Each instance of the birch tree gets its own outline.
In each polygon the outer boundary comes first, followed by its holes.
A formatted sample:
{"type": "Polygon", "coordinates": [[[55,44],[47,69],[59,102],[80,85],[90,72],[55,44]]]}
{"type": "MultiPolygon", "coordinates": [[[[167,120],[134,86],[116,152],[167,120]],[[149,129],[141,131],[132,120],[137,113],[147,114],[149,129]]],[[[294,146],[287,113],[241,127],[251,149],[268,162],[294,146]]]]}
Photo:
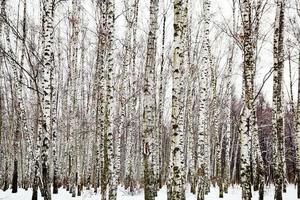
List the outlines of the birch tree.
{"type": "Polygon", "coordinates": [[[186,5],[186,1],[179,0],[175,0],[174,5],[174,25],[173,23],[174,31],[173,51],[172,70],[172,125],[171,148],[171,162],[170,166],[171,174],[170,192],[169,194],[171,200],[179,200],[185,199],[184,188],[184,154],[183,156],[184,148],[184,112],[183,107],[184,103],[183,96],[184,89],[183,84],[183,74],[185,62],[184,35],[185,37],[184,30],[186,26],[186,20],[185,11],[183,8],[187,9],[186,5]]]}
{"type": "Polygon", "coordinates": [[[155,119],[154,121],[155,105],[154,103],[155,99],[154,79],[155,73],[155,65],[157,46],[156,36],[157,26],[158,5],[159,1],[158,0],[150,1],[150,21],[148,37],[147,46],[147,53],[145,70],[144,85],[143,91],[144,91],[143,131],[143,154],[144,176],[145,196],[145,200],[150,200],[154,199],[154,193],[156,192],[154,186],[154,181],[155,176],[153,166],[154,161],[152,156],[157,149],[154,149],[154,139],[157,133],[154,132],[155,128],[155,119]]]}
{"type": "MultiPolygon", "coordinates": [[[[3,114],[4,104],[3,85],[2,83],[4,78],[2,75],[0,78],[0,159],[1,159],[3,163],[5,163],[7,162],[5,158],[4,146],[5,146],[3,138],[4,135],[2,131],[3,125],[3,114]]],[[[0,74],[2,74],[4,73],[3,69],[4,57],[4,53],[2,49],[3,45],[4,45],[2,40],[3,36],[3,21],[4,20],[0,19],[0,37],[1,41],[0,44],[1,48],[0,53],[0,74]]],[[[2,180],[0,183],[2,185],[4,185],[5,181],[5,170],[4,168],[5,164],[4,164],[3,165],[0,169],[1,170],[1,174],[0,175],[2,180]]],[[[2,15],[5,7],[6,1],[4,0],[2,0],[0,6],[1,4],[1,8],[0,13],[2,15]]]]}
{"type": "Polygon", "coordinates": [[[285,0],[278,0],[277,3],[275,21],[274,39],[273,48],[274,69],[273,82],[273,108],[272,113],[273,151],[273,157],[274,173],[275,195],[274,199],[278,200],[282,200],[282,193],[284,181],[284,140],[283,117],[283,78],[284,56],[283,46],[284,38],[284,21],[285,0]]]}
{"type": "Polygon", "coordinates": [[[101,171],[101,191],[102,199],[106,199],[107,175],[107,150],[104,149],[107,145],[106,141],[107,135],[104,128],[105,126],[105,116],[107,99],[105,98],[106,92],[105,68],[106,70],[105,61],[105,55],[107,47],[106,48],[105,44],[107,40],[106,34],[107,18],[107,13],[105,13],[107,6],[107,2],[106,1],[99,3],[98,7],[101,18],[101,20],[98,25],[99,36],[97,46],[96,71],[96,80],[97,100],[96,128],[95,142],[94,146],[96,154],[93,156],[94,162],[95,173],[93,174],[95,193],[98,187],[98,182],[97,178],[101,171]],[[98,169],[101,168],[101,170],[98,169]]]}
{"type": "Polygon", "coordinates": [[[49,161],[50,138],[50,134],[51,118],[50,120],[51,112],[51,90],[50,79],[51,69],[53,66],[53,36],[54,32],[53,26],[54,8],[53,1],[49,0],[45,0],[43,6],[43,25],[42,29],[44,41],[43,44],[43,66],[42,71],[43,77],[41,85],[43,94],[42,103],[43,122],[42,127],[42,131],[40,132],[42,141],[41,145],[41,158],[42,162],[41,165],[42,169],[43,187],[45,188],[44,199],[47,200],[51,200],[50,183],[50,179],[49,172],[50,174],[49,161]]]}
{"type": "Polygon", "coordinates": [[[250,127],[251,111],[253,100],[253,93],[254,55],[252,42],[252,38],[251,29],[252,29],[251,22],[251,15],[252,9],[250,0],[240,2],[243,30],[243,39],[242,43],[243,47],[243,90],[244,106],[242,110],[241,119],[240,135],[241,133],[240,139],[241,151],[240,149],[241,157],[241,175],[242,197],[243,200],[250,200],[252,196],[251,192],[250,163],[250,146],[251,136],[250,127]]]}
{"type": "Polygon", "coordinates": [[[230,174],[231,164],[231,153],[232,149],[231,147],[232,141],[231,132],[232,134],[231,119],[231,111],[233,92],[232,76],[233,66],[233,58],[235,49],[233,43],[231,43],[229,49],[230,53],[227,61],[228,71],[226,75],[226,91],[225,98],[226,98],[225,102],[226,122],[225,127],[226,125],[225,132],[225,141],[226,145],[225,153],[224,157],[225,157],[224,178],[224,192],[228,194],[228,189],[230,182],[231,178],[230,174]]]}
{"type": "Polygon", "coordinates": [[[300,54],[299,52],[298,59],[298,72],[299,76],[298,81],[298,98],[297,102],[296,119],[296,142],[297,146],[296,148],[297,158],[296,156],[297,162],[297,176],[296,174],[297,180],[297,196],[299,199],[300,195],[300,160],[300,97],[299,99],[300,95],[300,54]]]}
{"type": "Polygon", "coordinates": [[[107,3],[107,30],[106,28],[107,34],[107,54],[106,63],[107,68],[106,91],[107,97],[106,118],[105,125],[106,125],[105,129],[107,132],[107,142],[108,170],[110,175],[108,184],[109,190],[109,194],[108,198],[111,200],[115,200],[117,196],[117,192],[118,178],[116,173],[115,162],[115,158],[113,146],[114,146],[113,135],[113,131],[114,109],[113,110],[114,102],[114,88],[113,84],[114,72],[114,58],[113,60],[114,53],[113,48],[114,50],[114,33],[115,11],[115,0],[108,0],[107,3]]]}
{"type": "MultiPolygon", "coordinates": [[[[198,138],[197,155],[199,156],[197,160],[198,164],[197,165],[197,174],[198,178],[197,185],[198,190],[197,193],[197,200],[203,200],[204,198],[206,187],[206,183],[208,180],[208,166],[206,158],[208,158],[204,149],[208,148],[207,142],[208,136],[207,138],[206,122],[207,110],[208,88],[207,90],[208,84],[209,69],[213,66],[210,66],[210,60],[209,56],[210,42],[209,38],[210,28],[210,0],[205,0],[203,3],[204,30],[203,33],[204,42],[203,40],[203,51],[202,66],[200,70],[200,89],[199,93],[200,97],[199,114],[199,133],[198,138]]],[[[215,85],[212,87],[216,87],[215,85]]]]}

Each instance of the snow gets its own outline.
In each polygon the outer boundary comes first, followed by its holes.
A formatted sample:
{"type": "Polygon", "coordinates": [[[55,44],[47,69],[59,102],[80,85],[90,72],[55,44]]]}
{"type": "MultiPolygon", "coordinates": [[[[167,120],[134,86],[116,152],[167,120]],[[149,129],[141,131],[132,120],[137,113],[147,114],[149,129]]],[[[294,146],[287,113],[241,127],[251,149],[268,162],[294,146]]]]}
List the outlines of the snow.
{"type": "MultiPolygon", "coordinates": [[[[82,192],[82,196],[72,198],[70,193],[63,189],[59,189],[59,193],[54,195],[53,196],[53,200],[100,200],[100,195],[95,193],[91,190],[85,190],[82,192]]],[[[10,189],[4,192],[0,189],[0,200],[31,200],[32,189],[26,191],[23,189],[18,189],[18,193],[12,194],[10,189]]],[[[141,190],[134,195],[130,195],[124,188],[120,187],[119,186],[118,191],[117,200],[143,200],[144,198],[143,190],[141,190]]],[[[224,194],[223,200],[241,200],[241,189],[238,185],[230,188],[228,194],[224,194]]],[[[287,193],[283,193],[283,200],[297,200],[296,195],[297,194],[295,185],[287,185],[287,193]]],[[[264,200],[274,200],[274,186],[265,186],[265,195],[264,200]]],[[[211,187],[210,194],[206,195],[205,200],[218,200],[218,188],[211,187]]],[[[156,200],[167,200],[167,189],[165,185],[158,193],[158,197],[156,197],[156,200]]],[[[187,200],[196,200],[196,196],[190,193],[188,188],[186,194],[187,200]]],[[[258,193],[254,191],[252,200],[258,200],[258,193]]],[[[39,199],[43,199],[40,195],[39,193],[39,199]]]]}

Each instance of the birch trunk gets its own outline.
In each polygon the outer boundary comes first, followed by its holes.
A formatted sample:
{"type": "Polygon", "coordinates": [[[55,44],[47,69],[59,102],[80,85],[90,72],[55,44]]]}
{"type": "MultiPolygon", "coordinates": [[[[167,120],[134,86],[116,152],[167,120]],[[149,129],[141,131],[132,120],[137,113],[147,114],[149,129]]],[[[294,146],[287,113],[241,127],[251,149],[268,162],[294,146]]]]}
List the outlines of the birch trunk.
{"type": "Polygon", "coordinates": [[[78,46],[79,41],[78,37],[79,31],[79,4],[79,0],[72,0],[72,10],[70,18],[71,31],[70,46],[70,63],[69,67],[70,79],[70,103],[71,107],[69,111],[70,111],[70,144],[69,155],[70,177],[70,193],[72,193],[72,197],[76,197],[76,190],[78,171],[77,162],[77,153],[76,155],[77,147],[77,139],[78,131],[76,123],[77,123],[76,119],[77,113],[77,82],[78,60],[78,46]]]}
{"type": "Polygon", "coordinates": [[[198,137],[197,156],[198,154],[197,163],[197,171],[196,175],[198,176],[197,185],[198,190],[197,193],[197,200],[204,200],[204,196],[206,192],[206,182],[209,179],[208,174],[208,168],[207,163],[208,159],[208,152],[204,149],[208,148],[207,143],[207,138],[208,139],[207,135],[206,122],[207,119],[205,117],[208,113],[207,107],[208,91],[207,89],[208,85],[208,79],[210,66],[209,52],[210,44],[209,36],[210,26],[210,0],[206,0],[203,2],[204,22],[204,32],[203,55],[202,62],[203,66],[200,70],[200,89],[199,93],[200,97],[199,112],[199,132],[198,137]]]}
{"type": "MultiPolygon", "coordinates": [[[[31,172],[33,155],[32,154],[32,144],[33,146],[32,139],[32,132],[29,131],[27,119],[25,109],[24,100],[25,99],[20,99],[20,106],[21,116],[23,128],[23,134],[25,138],[25,145],[26,149],[25,158],[25,166],[26,166],[25,170],[24,187],[27,191],[28,188],[30,184],[31,186],[31,172]]],[[[27,2],[28,1],[24,0],[23,5],[23,23],[22,28],[23,36],[22,41],[21,58],[20,65],[24,68],[25,57],[26,51],[27,28],[27,2]]],[[[20,71],[19,78],[21,83],[23,83],[24,82],[23,75],[24,72],[22,68],[20,71]]],[[[23,94],[23,87],[19,87],[19,94],[21,98],[22,98],[23,94]]]]}
{"type": "Polygon", "coordinates": [[[154,176],[153,161],[152,156],[156,150],[153,147],[154,139],[157,133],[154,132],[155,128],[155,119],[154,115],[155,111],[155,103],[154,105],[155,97],[154,81],[155,71],[155,63],[157,47],[156,35],[157,27],[158,4],[159,0],[152,0],[150,3],[150,22],[148,38],[147,45],[147,53],[145,70],[144,85],[143,92],[144,90],[144,102],[143,125],[143,148],[144,182],[145,200],[154,200],[154,193],[156,192],[154,186],[154,176]]]}
{"type": "Polygon", "coordinates": [[[273,46],[274,70],[273,81],[273,100],[272,121],[273,129],[272,127],[273,137],[273,159],[274,173],[275,194],[274,199],[278,200],[282,200],[282,193],[284,181],[284,141],[283,104],[283,79],[284,57],[284,49],[283,45],[284,39],[284,18],[285,0],[278,0],[277,3],[276,13],[275,20],[274,41],[273,46]]]}
{"type": "Polygon", "coordinates": [[[106,105],[107,101],[105,96],[106,94],[105,66],[105,53],[107,48],[105,43],[107,39],[105,33],[106,29],[107,17],[107,13],[105,13],[107,6],[107,1],[102,1],[99,6],[99,10],[101,18],[101,22],[99,24],[98,30],[100,35],[98,39],[97,49],[96,72],[96,84],[97,98],[96,103],[97,101],[96,128],[96,132],[94,148],[95,155],[93,156],[95,168],[95,172],[93,176],[94,181],[93,181],[95,192],[96,192],[99,185],[99,175],[100,173],[101,191],[101,198],[106,200],[107,174],[107,158],[107,150],[103,147],[106,147],[106,142],[105,123],[105,119],[106,105]]]}
{"type": "Polygon", "coordinates": [[[172,125],[171,148],[171,162],[170,166],[171,176],[171,186],[169,194],[171,200],[185,200],[184,177],[185,173],[184,164],[184,154],[183,156],[184,148],[184,108],[183,110],[184,102],[183,94],[184,90],[183,83],[184,78],[183,76],[184,72],[185,58],[185,52],[184,45],[185,37],[184,30],[186,26],[186,14],[184,9],[187,2],[179,0],[175,0],[174,5],[174,35],[172,69],[172,85],[173,83],[172,92],[172,125]]]}
{"type": "Polygon", "coordinates": [[[57,88],[54,84],[58,82],[55,75],[56,70],[55,72],[54,65],[51,69],[50,74],[51,95],[50,99],[51,105],[51,126],[52,144],[52,148],[53,168],[53,194],[57,194],[58,192],[58,187],[59,177],[58,172],[59,174],[58,167],[58,156],[57,151],[58,153],[57,127],[57,105],[58,101],[57,88]]]}
{"type": "Polygon", "coordinates": [[[226,79],[226,86],[227,90],[226,95],[226,102],[225,106],[226,118],[225,141],[226,145],[225,146],[226,148],[224,157],[225,157],[224,178],[224,192],[228,194],[228,190],[231,178],[230,176],[231,166],[231,151],[233,150],[232,145],[233,144],[231,135],[232,131],[231,124],[232,119],[231,119],[232,99],[233,94],[232,75],[233,60],[234,52],[234,43],[230,44],[230,54],[228,60],[228,73],[226,79]]]}
{"type": "Polygon", "coordinates": [[[42,170],[43,183],[44,191],[44,200],[51,200],[50,183],[50,179],[49,172],[50,174],[49,161],[50,135],[51,119],[50,120],[51,112],[51,91],[50,78],[51,70],[53,67],[53,37],[54,31],[53,25],[54,9],[53,0],[45,0],[43,6],[43,21],[44,19],[43,28],[43,39],[44,37],[43,46],[43,66],[42,71],[43,77],[41,85],[42,85],[43,96],[42,101],[42,111],[43,115],[41,135],[42,143],[41,152],[41,156],[42,164],[41,162],[42,170]]]}
{"type": "MultiPolygon", "coordinates": [[[[113,106],[114,108],[114,92],[115,90],[113,85],[114,71],[114,58],[113,60],[114,52],[114,33],[115,11],[115,0],[107,0],[107,15],[108,13],[107,20],[107,57],[106,61],[107,71],[107,78],[106,82],[107,86],[106,88],[107,96],[107,102],[105,130],[107,131],[107,149],[108,165],[109,177],[108,181],[109,193],[109,197],[108,195],[109,200],[115,200],[117,196],[118,177],[116,172],[115,159],[114,150],[113,148],[114,144],[113,137],[114,139],[113,131],[114,111],[113,106]]],[[[118,148],[120,147],[115,147],[118,148]]]]}
{"type": "Polygon", "coordinates": [[[160,168],[159,177],[159,186],[160,188],[163,184],[164,169],[163,164],[163,157],[162,138],[164,133],[163,132],[163,121],[164,101],[164,75],[165,55],[165,34],[166,20],[166,16],[164,13],[163,20],[163,28],[162,38],[161,57],[160,70],[159,89],[159,98],[157,118],[157,122],[159,138],[159,163],[158,163],[160,168]]]}
{"type": "Polygon", "coordinates": [[[254,60],[253,37],[251,33],[252,26],[251,25],[251,15],[252,9],[250,0],[245,1],[241,2],[241,11],[243,26],[243,52],[244,56],[243,67],[244,68],[243,75],[243,88],[244,106],[242,110],[241,119],[240,135],[241,133],[240,139],[241,151],[240,149],[241,159],[241,175],[242,197],[243,200],[251,200],[252,195],[251,192],[251,174],[250,157],[251,131],[251,118],[253,98],[253,84],[254,64],[254,60]]]}
{"type": "MultiPolygon", "coordinates": [[[[132,5],[131,7],[132,1],[127,1],[129,2],[124,2],[125,6],[128,10],[126,14],[127,23],[125,37],[124,55],[124,59],[122,69],[122,79],[120,87],[121,97],[120,96],[121,102],[121,118],[119,134],[118,139],[118,143],[121,139],[121,135],[126,135],[126,141],[125,164],[125,189],[127,189],[132,181],[132,163],[133,165],[132,158],[132,147],[133,143],[132,138],[133,133],[131,123],[127,127],[128,121],[127,123],[127,118],[131,119],[133,111],[132,110],[131,100],[128,104],[130,98],[131,92],[131,88],[130,77],[129,75],[132,70],[130,70],[131,66],[131,52],[132,46],[131,42],[132,38],[132,23],[133,25],[132,18],[132,5]],[[129,112],[129,114],[125,115],[129,112]]],[[[118,162],[118,166],[120,166],[120,151],[117,150],[118,154],[117,158],[118,162]]],[[[119,146],[121,149],[120,145],[119,146]]]]}
{"type": "MultiPolygon", "coordinates": [[[[1,172],[0,176],[2,180],[1,182],[0,180],[0,186],[5,185],[5,163],[7,162],[5,158],[6,156],[4,151],[5,147],[4,140],[4,135],[2,131],[3,125],[3,117],[4,101],[3,88],[4,88],[2,83],[4,79],[1,75],[0,80],[0,159],[2,160],[3,164],[0,168],[1,172]]],[[[3,65],[5,56],[4,55],[4,49],[1,49],[0,52],[0,74],[4,74],[4,69],[3,65]]],[[[3,26],[4,22],[2,18],[0,20],[0,47],[4,47],[3,36],[3,26]]],[[[4,12],[5,14],[6,1],[7,0],[1,0],[0,9],[0,13],[2,17],[4,12]]]]}
{"type": "Polygon", "coordinates": [[[300,198],[300,52],[298,55],[298,76],[299,74],[298,83],[298,98],[297,103],[296,120],[296,135],[295,133],[296,141],[296,150],[297,172],[296,176],[297,184],[297,198],[300,198]]]}

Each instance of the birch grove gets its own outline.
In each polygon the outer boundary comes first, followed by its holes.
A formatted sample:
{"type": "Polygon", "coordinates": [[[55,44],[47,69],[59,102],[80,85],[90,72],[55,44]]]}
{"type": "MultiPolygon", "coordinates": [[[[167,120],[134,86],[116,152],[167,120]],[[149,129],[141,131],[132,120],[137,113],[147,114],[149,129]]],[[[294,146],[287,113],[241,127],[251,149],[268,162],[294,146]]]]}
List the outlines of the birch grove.
{"type": "Polygon", "coordinates": [[[198,1],[192,0],[41,0],[37,1],[19,0],[0,0],[0,198],[19,199],[17,195],[34,200],[42,199],[89,198],[106,200],[135,199],[153,200],[158,199],[178,200],[235,199],[247,200],[272,198],[278,200],[300,198],[300,4],[298,0],[231,0],[227,1],[207,0],[198,1]]]}

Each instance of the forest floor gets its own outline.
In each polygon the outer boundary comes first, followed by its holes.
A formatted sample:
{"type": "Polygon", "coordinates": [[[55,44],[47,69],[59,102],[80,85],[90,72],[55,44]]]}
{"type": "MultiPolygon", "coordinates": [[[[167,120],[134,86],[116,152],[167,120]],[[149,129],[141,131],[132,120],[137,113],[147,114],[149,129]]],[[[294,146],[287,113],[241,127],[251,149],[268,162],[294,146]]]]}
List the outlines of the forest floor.
{"type": "MultiPolygon", "coordinates": [[[[95,193],[91,190],[83,190],[82,195],[75,198],[72,198],[70,193],[63,189],[60,189],[58,194],[53,195],[53,200],[100,200],[100,195],[95,193]]],[[[0,189],[0,200],[31,200],[31,196],[32,192],[30,189],[26,191],[22,189],[19,189],[18,193],[12,194],[10,189],[4,192],[0,189]]],[[[126,191],[122,187],[119,187],[118,190],[117,200],[143,200],[144,195],[142,190],[138,193],[132,196],[126,191]]],[[[223,200],[241,200],[241,189],[239,186],[230,187],[228,194],[224,194],[223,200]]],[[[297,200],[296,195],[296,187],[293,185],[287,185],[287,193],[283,194],[283,200],[297,200]]],[[[265,195],[264,200],[274,200],[274,186],[265,186],[265,195]]],[[[217,188],[212,187],[210,193],[204,198],[207,200],[215,200],[219,199],[218,197],[219,193],[217,188]]],[[[167,200],[167,191],[165,185],[158,193],[158,197],[156,197],[156,200],[167,200]]],[[[186,200],[196,200],[196,196],[186,191],[186,200]]],[[[258,200],[258,193],[254,191],[252,200],[258,200]]],[[[39,199],[43,200],[42,199],[39,193],[39,199]]]]}

